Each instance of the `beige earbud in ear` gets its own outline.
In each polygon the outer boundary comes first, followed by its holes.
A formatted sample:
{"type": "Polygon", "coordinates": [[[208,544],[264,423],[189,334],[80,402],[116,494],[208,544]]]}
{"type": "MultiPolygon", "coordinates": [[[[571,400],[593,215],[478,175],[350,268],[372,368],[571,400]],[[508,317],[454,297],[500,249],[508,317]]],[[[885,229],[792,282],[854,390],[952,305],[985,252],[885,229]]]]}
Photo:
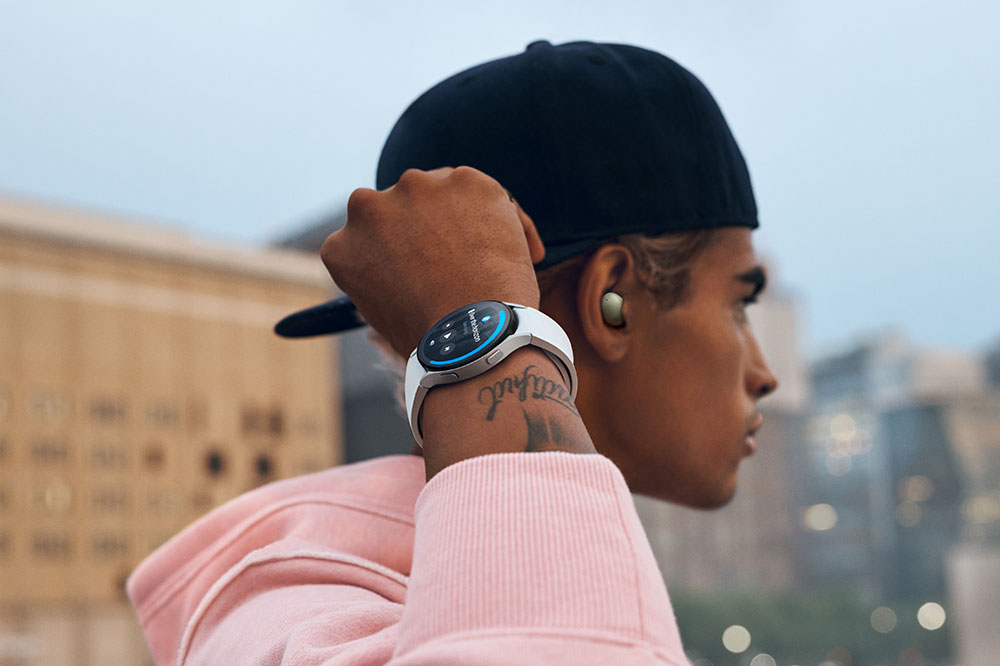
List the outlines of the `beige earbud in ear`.
{"type": "Polygon", "coordinates": [[[623,299],[620,295],[614,292],[606,292],[601,299],[601,310],[604,321],[609,325],[613,327],[620,327],[625,324],[622,311],[623,299]]]}

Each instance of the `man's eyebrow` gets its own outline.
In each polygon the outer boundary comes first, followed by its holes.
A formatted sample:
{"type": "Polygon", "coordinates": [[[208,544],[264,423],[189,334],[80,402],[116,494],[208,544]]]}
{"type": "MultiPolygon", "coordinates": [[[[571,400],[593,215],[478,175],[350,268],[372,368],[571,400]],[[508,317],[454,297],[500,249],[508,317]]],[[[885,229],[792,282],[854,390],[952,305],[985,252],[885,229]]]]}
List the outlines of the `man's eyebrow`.
{"type": "Polygon", "coordinates": [[[766,286],[767,280],[766,272],[762,266],[758,265],[734,277],[741,282],[750,284],[754,286],[754,290],[750,297],[754,297],[761,293],[766,286]]]}

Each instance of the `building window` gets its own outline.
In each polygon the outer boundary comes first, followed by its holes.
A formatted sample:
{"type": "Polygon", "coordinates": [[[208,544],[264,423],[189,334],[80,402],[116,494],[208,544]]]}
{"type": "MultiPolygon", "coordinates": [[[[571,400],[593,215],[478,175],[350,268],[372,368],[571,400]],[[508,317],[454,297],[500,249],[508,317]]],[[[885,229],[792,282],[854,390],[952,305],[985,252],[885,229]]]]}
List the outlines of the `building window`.
{"type": "Polygon", "coordinates": [[[177,507],[178,503],[176,494],[168,490],[157,490],[149,494],[147,501],[148,507],[151,512],[159,514],[166,514],[170,513],[177,507]]]}
{"type": "Polygon", "coordinates": [[[280,407],[265,409],[252,406],[244,406],[241,417],[242,431],[244,436],[266,435],[277,438],[283,436],[285,429],[285,419],[283,411],[280,407]]]}
{"type": "Polygon", "coordinates": [[[31,494],[33,507],[37,510],[53,515],[61,515],[66,513],[72,508],[73,500],[73,489],[67,482],[60,480],[53,480],[34,487],[31,494]]]}
{"type": "Polygon", "coordinates": [[[156,402],[149,405],[147,409],[147,420],[150,426],[160,429],[175,427],[180,420],[180,413],[177,406],[166,402],[156,402]]]}
{"type": "Polygon", "coordinates": [[[112,559],[128,557],[128,540],[126,536],[119,534],[99,534],[94,536],[92,545],[94,556],[99,559],[112,559]]]}
{"type": "Polygon", "coordinates": [[[193,493],[192,498],[192,505],[196,510],[201,511],[208,509],[213,505],[213,499],[211,494],[208,491],[200,490],[193,493]]]}
{"type": "Polygon", "coordinates": [[[274,470],[274,466],[273,462],[269,456],[265,454],[261,454],[254,460],[254,468],[257,476],[261,479],[266,479],[270,477],[274,470]]]}
{"type": "Polygon", "coordinates": [[[72,553],[72,545],[68,535],[60,532],[43,532],[34,534],[32,544],[32,551],[35,556],[40,559],[57,560],[64,560],[69,558],[72,553]]]}
{"type": "Polygon", "coordinates": [[[32,442],[30,452],[31,459],[34,463],[43,465],[58,464],[62,464],[68,462],[69,456],[69,447],[66,441],[53,438],[42,438],[32,442]]]}
{"type": "Polygon", "coordinates": [[[154,472],[160,471],[165,466],[166,456],[163,446],[158,443],[153,443],[146,446],[143,456],[144,465],[148,470],[154,472]]]}
{"type": "Polygon", "coordinates": [[[127,450],[122,445],[109,442],[99,442],[92,447],[91,454],[91,461],[93,466],[100,469],[109,470],[121,470],[126,469],[129,465],[129,458],[127,450]]]}
{"type": "Polygon", "coordinates": [[[70,411],[70,400],[65,393],[55,390],[45,390],[34,393],[29,402],[29,410],[32,416],[39,420],[49,423],[61,423],[68,418],[70,411]]]}
{"type": "Polygon", "coordinates": [[[90,404],[90,417],[95,422],[105,424],[117,424],[124,423],[127,417],[127,410],[125,402],[121,399],[109,397],[99,397],[93,399],[90,404]]]}
{"type": "Polygon", "coordinates": [[[91,498],[93,510],[98,513],[112,514],[123,513],[127,511],[129,506],[129,497],[128,492],[120,488],[102,488],[94,491],[91,498]]]}
{"type": "Polygon", "coordinates": [[[249,436],[255,435],[263,431],[266,417],[262,411],[255,407],[245,405],[242,410],[241,421],[242,435],[249,436]]]}
{"type": "Polygon", "coordinates": [[[206,454],[205,459],[205,467],[210,477],[216,478],[220,477],[226,472],[227,462],[225,455],[217,449],[213,449],[206,454]]]}
{"type": "Polygon", "coordinates": [[[283,412],[281,408],[275,407],[269,413],[267,419],[267,433],[273,437],[281,437],[284,433],[284,425],[285,421],[283,412]]]}

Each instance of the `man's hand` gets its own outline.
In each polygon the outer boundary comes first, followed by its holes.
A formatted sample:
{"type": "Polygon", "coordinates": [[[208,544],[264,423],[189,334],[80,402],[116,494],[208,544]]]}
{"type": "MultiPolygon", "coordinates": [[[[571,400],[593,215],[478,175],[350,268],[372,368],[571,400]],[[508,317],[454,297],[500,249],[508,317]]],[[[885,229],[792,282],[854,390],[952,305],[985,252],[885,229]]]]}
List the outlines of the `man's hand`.
{"type": "Polygon", "coordinates": [[[383,191],[355,189],[348,203],[348,219],[345,227],[329,236],[321,251],[322,258],[336,284],[353,300],[363,318],[405,358],[434,323],[448,312],[478,300],[501,300],[538,308],[539,293],[533,265],[544,257],[544,247],[530,218],[514,203],[494,179],[470,167],[405,172],[395,186],[383,191]]]}

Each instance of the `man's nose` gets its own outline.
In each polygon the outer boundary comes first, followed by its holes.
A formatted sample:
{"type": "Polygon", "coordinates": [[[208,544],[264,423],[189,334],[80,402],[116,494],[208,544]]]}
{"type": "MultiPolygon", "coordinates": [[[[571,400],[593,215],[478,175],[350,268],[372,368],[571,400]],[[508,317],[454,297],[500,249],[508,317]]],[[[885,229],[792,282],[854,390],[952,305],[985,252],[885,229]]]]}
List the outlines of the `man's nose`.
{"type": "Polygon", "coordinates": [[[756,400],[761,399],[777,390],[779,383],[769,365],[756,337],[752,335],[751,342],[750,366],[746,376],[746,391],[756,400]]]}

